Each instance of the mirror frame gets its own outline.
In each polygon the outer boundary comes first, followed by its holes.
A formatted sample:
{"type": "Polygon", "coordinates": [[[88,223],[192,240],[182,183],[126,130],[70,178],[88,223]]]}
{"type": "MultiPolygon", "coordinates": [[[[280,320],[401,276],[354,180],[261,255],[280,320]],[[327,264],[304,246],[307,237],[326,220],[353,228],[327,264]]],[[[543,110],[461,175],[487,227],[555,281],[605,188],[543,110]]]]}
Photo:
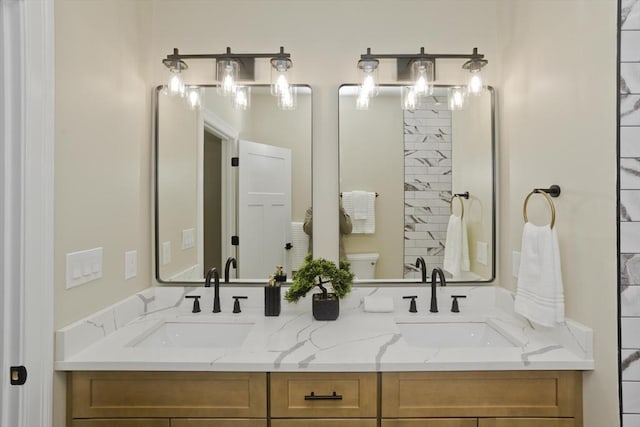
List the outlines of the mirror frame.
{"type": "MultiPolygon", "coordinates": [[[[153,133],[152,156],[153,162],[152,166],[153,196],[153,237],[154,241],[152,246],[154,253],[152,258],[154,265],[153,264],[154,278],[156,283],[164,286],[198,286],[204,284],[206,279],[190,281],[169,281],[160,277],[160,270],[159,211],[158,171],[159,151],[159,96],[166,85],[157,85],[153,91],[152,104],[153,102],[153,122],[152,127],[153,133]]],[[[314,138],[313,127],[313,90],[310,84],[294,84],[291,86],[309,89],[310,102],[311,122],[310,127],[311,131],[310,136],[311,143],[310,152],[310,162],[309,166],[310,174],[310,205],[313,206],[313,140],[314,138]]],[[[263,285],[267,283],[268,277],[263,279],[247,279],[237,278],[231,279],[228,285],[239,286],[247,286],[252,287],[258,285],[263,285]]],[[[202,88],[215,88],[219,85],[213,84],[189,84],[189,86],[196,86],[202,88]]],[[[264,87],[269,88],[269,84],[256,83],[258,84],[246,84],[246,86],[255,87],[264,87]]],[[[292,278],[288,277],[286,283],[291,284],[292,278]]]]}
{"type": "MultiPolygon", "coordinates": [[[[496,124],[496,90],[491,86],[485,86],[491,96],[491,159],[492,196],[491,205],[493,213],[491,223],[492,227],[492,231],[491,235],[493,242],[491,250],[492,260],[491,264],[492,274],[488,279],[471,281],[447,280],[447,284],[458,284],[463,286],[475,283],[492,283],[496,277],[497,260],[496,259],[498,241],[497,238],[497,218],[498,214],[497,207],[498,188],[497,161],[496,124]]],[[[372,285],[379,286],[383,284],[405,285],[410,284],[423,283],[418,279],[395,279],[386,278],[382,279],[354,280],[353,286],[363,286],[372,285]]],[[[340,152],[340,89],[350,87],[358,87],[360,84],[346,83],[338,86],[338,152],[340,152]]],[[[443,88],[460,87],[465,85],[455,85],[433,84],[434,88],[443,88]]],[[[394,87],[401,88],[407,85],[399,84],[380,84],[379,87],[394,87]]],[[[342,158],[339,154],[338,159],[338,164],[339,184],[342,168],[342,158]]],[[[398,108],[402,107],[399,99],[398,108]]],[[[339,187],[339,194],[342,190],[339,187]]]]}

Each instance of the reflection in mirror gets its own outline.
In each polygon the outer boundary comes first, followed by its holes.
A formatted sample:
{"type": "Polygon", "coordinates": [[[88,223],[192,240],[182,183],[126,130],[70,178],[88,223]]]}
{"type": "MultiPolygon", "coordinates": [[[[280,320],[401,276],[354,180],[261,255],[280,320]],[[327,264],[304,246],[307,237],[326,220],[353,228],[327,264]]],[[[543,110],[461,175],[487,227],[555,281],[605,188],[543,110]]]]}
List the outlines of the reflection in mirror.
{"type": "Polygon", "coordinates": [[[297,86],[297,109],[284,111],[279,109],[267,85],[251,86],[249,108],[245,110],[236,109],[227,98],[217,94],[215,86],[198,86],[201,98],[200,108],[191,109],[182,97],[164,94],[158,87],[156,110],[156,236],[156,277],[159,282],[203,282],[204,275],[212,267],[216,267],[221,277],[228,275],[234,281],[265,283],[281,264],[289,280],[308,252],[308,238],[302,229],[305,213],[311,205],[311,142],[312,138],[311,89],[307,86],[297,86]],[[236,259],[236,269],[230,259],[236,259]]]}
{"type": "Polygon", "coordinates": [[[469,96],[465,109],[452,111],[447,104],[447,86],[436,86],[433,95],[423,99],[414,110],[403,110],[401,106],[401,86],[381,86],[379,95],[372,99],[368,110],[356,109],[356,85],[342,85],[339,92],[340,187],[343,205],[352,218],[353,232],[344,237],[345,251],[358,280],[413,281],[420,280],[420,268],[416,266],[417,257],[423,257],[429,274],[434,267],[444,268],[448,281],[493,281],[495,255],[494,94],[491,88],[478,96],[469,96]],[[469,198],[456,197],[452,204],[452,195],[469,192],[469,198]]]}

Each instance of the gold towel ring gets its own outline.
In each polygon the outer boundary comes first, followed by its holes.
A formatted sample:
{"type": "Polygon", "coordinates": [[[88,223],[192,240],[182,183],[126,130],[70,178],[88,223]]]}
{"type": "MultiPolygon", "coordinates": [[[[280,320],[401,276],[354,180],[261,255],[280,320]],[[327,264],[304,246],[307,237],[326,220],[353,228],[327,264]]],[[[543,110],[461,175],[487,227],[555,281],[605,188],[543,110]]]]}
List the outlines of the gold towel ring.
{"type": "Polygon", "coordinates": [[[450,213],[453,214],[453,202],[456,198],[459,200],[461,209],[460,218],[461,219],[463,218],[464,214],[464,204],[462,199],[463,195],[459,194],[454,194],[451,199],[450,204],[450,213]]]}
{"type": "Polygon", "coordinates": [[[546,199],[550,207],[551,211],[551,217],[550,228],[553,228],[555,224],[556,213],[554,204],[551,198],[548,193],[539,189],[535,189],[529,193],[526,197],[524,203],[523,209],[523,213],[524,223],[528,222],[527,213],[527,207],[528,201],[531,196],[536,193],[543,195],[546,199]]]}

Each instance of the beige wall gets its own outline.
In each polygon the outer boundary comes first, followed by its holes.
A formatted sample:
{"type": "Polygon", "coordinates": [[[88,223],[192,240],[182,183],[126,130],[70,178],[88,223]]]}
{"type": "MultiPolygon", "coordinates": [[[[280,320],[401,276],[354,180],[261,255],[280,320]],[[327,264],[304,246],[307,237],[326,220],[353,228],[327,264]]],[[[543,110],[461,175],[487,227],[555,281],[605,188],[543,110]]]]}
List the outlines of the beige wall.
{"type": "MultiPolygon", "coordinates": [[[[511,289],[516,288],[511,273],[511,252],[520,250],[523,199],[533,188],[557,184],[562,188],[562,195],[554,200],[558,213],[557,228],[561,250],[567,316],[594,328],[596,370],[584,374],[585,427],[618,426],[617,356],[616,243],[616,0],[570,1],[504,1],[501,9],[503,44],[502,84],[499,92],[500,142],[500,284],[511,289]]],[[[531,211],[530,218],[539,223],[548,223],[548,208],[541,212],[531,211]]]]}
{"type": "MultiPolygon", "coordinates": [[[[182,249],[182,230],[195,229],[194,236],[202,236],[198,229],[198,199],[197,190],[202,188],[198,186],[198,163],[201,159],[198,152],[198,142],[200,121],[198,111],[190,108],[181,97],[159,94],[158,147],[158,198],[161,215],[158,224],[160,252],[159,272],[161,277],[166,280],[189,269],[198,264],[197,244],[190,248],[182,249]],[[171,245],[171,260],[168,264],[163,264],[162,245],[168,241],[171,245]]],[[[201,277],[202,271],[198,271],[201,277]]]]}
{"type": "MultiPolygon", "coordinates": [[[[488,91],[478,96],[468,97],[468,104],[465,109],[452,112],[452,138],[455,142],[452,146],[452,190],[453,194],[468,191],[470,196],[468,200],[462,199],[465,207],[464,216],[467,225],[468,235],[470,266],[470,271],[485,279],[490,279],[492,274],[492,258],[493,178],[492,171],[486,167],[492,163],[491,95],[488,91]],[[477,262],[476,252],[477,242],[484,242],[488,244],[487,264],[477,262]]],[[[453,209],[460,209],[457,205],[453,209]]]]}
{"type": "MultiPolygon", "coordinates": [[[[55,174],[54,311],[54,328],[57,329],[149,286],[151,275],[151,196],[150,176],[151,90],[149,79],[151,20],[151,3],[120,0],[67,1],[55,0],[55,174]],[[65,253],[103,246],[103,278],[69,290],[65,289],[65,253]],[[124,252],[137,249],[138,259],[138,275],[133,279],[124,281],[124,252]]],[[[64,426],[64,373],[56,373],[54,380],[54,426],[64,426]]]]}
{"type": "Polygon", "coordinates": [[[404,156],[403,111],[400,107],[400,96],[396,95],[380,95],[372,100],[368,111],[356,110],[356,96],[340,96],[339,104],[340,120],[339,126],[340,148],[340,191],[352,191],[357,190],[377,192],[380,196],[376,198],[376,229],[374,234],[352,234],[344,238],[346,253],[367,253],[371,252],[380,254],[376,267],[376,279],[385,278],[403,278],[404,252],[404,156]]]}

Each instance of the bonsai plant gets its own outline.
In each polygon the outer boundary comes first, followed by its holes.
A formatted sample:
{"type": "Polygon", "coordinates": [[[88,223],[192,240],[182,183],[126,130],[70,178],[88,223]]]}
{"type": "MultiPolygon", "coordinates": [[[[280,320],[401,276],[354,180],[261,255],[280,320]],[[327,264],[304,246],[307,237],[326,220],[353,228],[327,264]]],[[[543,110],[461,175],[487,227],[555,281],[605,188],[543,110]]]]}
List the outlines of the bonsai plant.
{"type": "Polygon", "coordinates": [[[353,279],[353,275],[349,268],[349,263],[345,261],[340,261],[340,269],[333,262],[323,259],[313,259],[311,254],[308,254],[294,277],[292,285],[285,294],[285,298],[289,303],[296,302],[316,286],[320,287],[321,293],[313,294],[312,306],[313,308],[313,315],[316,320],[334,320],[338,317],[339,311],[339,299],[344,297],[350,292],[353,279]],[[323,285],[330,283],[334,293],[329,293],[323,285]]]}

